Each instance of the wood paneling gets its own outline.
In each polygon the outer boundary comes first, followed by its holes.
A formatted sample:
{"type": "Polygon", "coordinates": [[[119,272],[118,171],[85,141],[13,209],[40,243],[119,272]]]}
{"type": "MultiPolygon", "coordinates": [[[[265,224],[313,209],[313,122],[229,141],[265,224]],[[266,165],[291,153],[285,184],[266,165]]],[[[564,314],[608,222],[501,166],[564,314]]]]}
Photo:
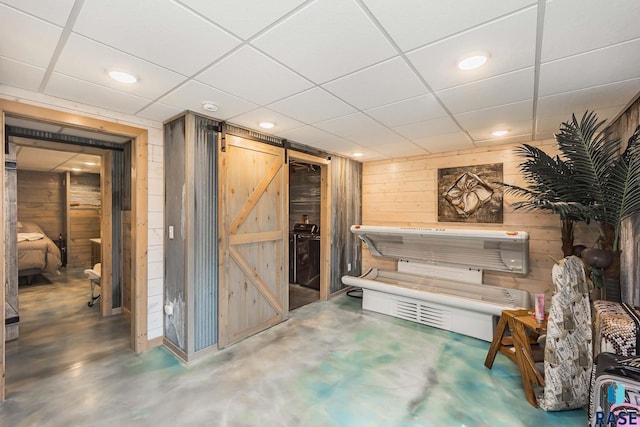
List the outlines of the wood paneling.
{"type": "Polygon", "coordinates": [[[66,219],[66,197],[65,174],[61,173],[46,172],[19,170],[17,176],[17,199],[18,221],[33,222],[39,225],[44,231],[46,235],[55,240],[60,234],[67,236],[66,219]]]}
{"type": "MultiPolygon", "coordinates": [[[[551,276],[552,258],[559,260],[562,256],[560,237],[560,221],[558,216],[539,211],[527,212],[515,211],[509,206],[514,197],[504,196],[504,224],[479,224],[445,223],[437,222],[437,169],[443,168],[503,162],[504,182],[523,184],[518,167],[520,160],[514,153],[514,145],[500,146],[393,160],[365,163],[363,167],[363,224],[373,225],[436,227],[440,228],[493,229],[523,230],[530,234],[530,271],[526,276],[489,272],[484,273],[484,283],[536,292],[550,291],[552,287],[551,276]]],[[[372,267],[396,269],[395,260],[373,258],[367,249],[363,247],[363,270],[372,267]]],[[[576,228],[576,243],[592,246],[598,237],[596,229],[580,224],[576,228]]],[[[539,146],[551,155],[555,153],[555,140],[546,140],[529,143],[539,146]]]]}
{"type": "Polygon", "coordinates": [[[80,267],[89,268],[91,263],[91,243],[89,239],[100,237],[100,216],[97,209],[92,209],[88,210],[70,210],[70,227],[71,227],[67,244],[68,250],[68,268],[78,268],[80,267]]]}
{"type": "MultiPolygon", "coordinates": [[[[622,301],[636,306],[640,305],[640,262],[637,261],[640,259],[640,214],[638,214],[626,219],[622,224],[620,245],[621,249],[621,285],[622,301]]],[[[625,146],[628,139],[634,132],[640,123],[640,96],[629,107],[616,121],[612,123],[609,129],[612,133],[612,136],[620,138],[625,146]]]]}
{"type": "Polygon", "coordinates": [[[70,174],[69,183],[69,230],[67,242],[68,252],[68,268],[91,267],[91,243],[89,239],[100,237],[100,175],[96,174],[81,173],[79,174],[70,174]]]}

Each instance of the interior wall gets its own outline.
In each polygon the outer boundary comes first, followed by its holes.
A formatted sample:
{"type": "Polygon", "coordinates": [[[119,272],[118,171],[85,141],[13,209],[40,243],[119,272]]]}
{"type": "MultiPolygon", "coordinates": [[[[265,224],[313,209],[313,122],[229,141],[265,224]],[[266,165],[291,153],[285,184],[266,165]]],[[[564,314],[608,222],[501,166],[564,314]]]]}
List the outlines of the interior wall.
{"type": "Polygon", "coordinates": [[[91,238],[100,238],[101,197],[100,188],[100,175],[88,173],[71,173],[69,180],[69,224],[70,228],[67,240],[68,255],[67,268],[91,268],[91,238]]]}
{"type": "MultiPolygon", "coordinates": [[[[640,305],[640,264],[638,260],[640,256],[640,213],[623,221],[621,232],[621,283],[622,301],[636,306],[640,305]]],[[[629,107],[617,120],[610,125],[609,129],[612,133],[612,136],[620,138],[626,147],[627,140],[634,132],[640,123],[640,97],[629,106],[629,107]]]]}
{"type": "Polygon", "coordinates": [[[321,220],[321,170],[319,166],[308,165],[310,168],[298,167],[290,165],[289,184],[289,230],[291,230],[296,223],[302,223],[302,215],[308,215],[309,223],[319,225],[321,220]]]}
{"type": "Polygon", "coordinates": [[[67,237],[66,222],[66,189],[64,173],[17,170],[17,199],[18,221],[34,222],[42,228],[47,236],[54,240],[61,234],[67,237]]]}
{"type": "Polygon", "coordinates": [[[357,276],[361,275],[361,264],[362,248],[359,240],[350,231],[351,225],[362,223],[362,164],[350,159],[334,156],[331,160],[331,204],[332,208],[331,217],[331,257],[330,292],[335,293],[344,287],[341,281],[341,277],[348,274],[357,276]]]}
{"type": "MultiPolygon", "coordinates": [[[[19,334],[19,299],[17,253],[17,197],[16,148],[14,144],[9,143],[9,151],[6,155],[3,169],[4,181],[4,228],[5,238],[4,247],[6,256],[3,260],[3,267],[5,274],[5,285],[4,296],[5,306],[4,310],[5,328],[4,340],[8,341],[18,338],[19,334]]],[[[2,388],[0,379],[0,397],[2,394],[2,388]]],[[[0,341],[0,346],[4,344],[0,341]]]]}
{"type": "MultiPolygon", "coordinates": [[[[437,222],[437,169],[503,162],[503,181],[510,184],[525,185],[517,167],[521,161],[513,152],[515,145],[510,145],[486,147],[443,154],[435,154],[409,158],[365,163],[363,167],[363,224],[370,225],[430,227],[437,228],[452,228],[512,230],[521,230],[530,233],[530,272],[524,276],[505,273],[485,272],[484,283],[525,290],[533,293],[551,291],[551,269],[554,259],[562,258],[559,216],[538,211],[532,212],[514,211],[510,206],[514,198],[505,194],[503,206],[503,224],[471,224],[437,222]]],[[[575,243],[590,246],[597,240],[597,230],[579,224],[576,229],[575,243]]],[[[395,270],[397,265],[393,260],[377,259],[372,257],[367,249],[363,247],[363,268],[376,267],[395,270]]],[[[549,154],[556,153],[554,140],[527,142],[539,146],[549,154]]]]}

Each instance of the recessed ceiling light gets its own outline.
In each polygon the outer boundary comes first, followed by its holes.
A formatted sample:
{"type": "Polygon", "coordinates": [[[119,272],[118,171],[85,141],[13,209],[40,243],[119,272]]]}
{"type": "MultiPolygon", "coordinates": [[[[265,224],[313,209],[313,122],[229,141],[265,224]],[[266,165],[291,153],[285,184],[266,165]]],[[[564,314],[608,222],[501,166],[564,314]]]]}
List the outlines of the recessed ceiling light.
{"type": "Polygon", "coordinates": [[[74,167],[70,169],[75,172],[79,172],[83,170],[80,168],[74,167]]]}
{"type": "Polygon", "coordinates": [[[274,123],[268,122],[262,122],[258,124],[260,125],[259,126],[265,129],[270,129],[274,127],[275,125],[274,123]]]}
{"type": "Polygon", "coordinates": [[[94,162],[85,162],[85,165],[90,166],[95,166],[98,164],[94,162]]]}
{"type": "Polygon", "coordinates": [[[507,135],[510,132],[507,130],[497,130],[493,132],[492,131],[492,135],[496,137],[499,137],[507,135]]]}
{"type": "Polygon", "coordinates": [[[130,84],[138,82],[138,78],[134,75],[130,73],[124,71],[116,70],[112,70],[108,72],[108,74],[111,78],[121,83],[122,83],[130,84]]]}
{"type": "Polygon", "coordinates": [[[218,106],[214,103],[212,102],[206,101],[202,103],[202,108],[207,111],[212,112],[214,112],[218,110],[218,106]]]}
{"type": "Polygon", "coordinates": [[[363,153],[359,152],[356,152],[352,153],[352,156],[355,157],[362,157],[363,155],[363,153]]]}
{"type": "Polygon", "coordinates": [[[459,69],[464,70],[472,70],[480,67],[486,63],[488,59],[488,55],[484,54],[473,54],[463,58],[457,64],[459,69]]]}

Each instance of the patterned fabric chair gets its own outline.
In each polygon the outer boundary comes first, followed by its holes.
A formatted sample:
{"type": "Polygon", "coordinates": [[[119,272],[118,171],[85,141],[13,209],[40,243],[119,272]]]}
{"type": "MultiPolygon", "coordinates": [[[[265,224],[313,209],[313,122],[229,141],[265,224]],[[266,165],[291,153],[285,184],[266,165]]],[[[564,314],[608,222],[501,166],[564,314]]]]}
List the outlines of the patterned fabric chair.
{"type": "Polygon", "coordinates": [[[555,288],[549,313],[544,361],[544,391],[537,399],[540,407],[547,411],[565,410],[579,408],[588,404],[590,378],[593,361],[592,352],[592,337],[591,310],[588,296],[589,288],[581,260],[573,256],[564,259],[552,267],[552,277],[555,288]]]}

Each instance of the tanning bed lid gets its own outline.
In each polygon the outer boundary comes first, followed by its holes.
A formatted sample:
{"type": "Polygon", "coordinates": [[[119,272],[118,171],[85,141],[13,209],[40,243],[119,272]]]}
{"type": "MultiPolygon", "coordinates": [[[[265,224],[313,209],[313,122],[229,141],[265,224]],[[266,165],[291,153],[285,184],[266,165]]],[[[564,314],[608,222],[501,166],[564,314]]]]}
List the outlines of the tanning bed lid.
{"type": "Polygon", "coordinates": [[[422,262],[468,268],[528,274],[529,234],[523,231],[475,230],[409,227],[396,227],[353,225],[350,230],[365,243],[373,256],[395,258],[401,260],[422,262]]]}

